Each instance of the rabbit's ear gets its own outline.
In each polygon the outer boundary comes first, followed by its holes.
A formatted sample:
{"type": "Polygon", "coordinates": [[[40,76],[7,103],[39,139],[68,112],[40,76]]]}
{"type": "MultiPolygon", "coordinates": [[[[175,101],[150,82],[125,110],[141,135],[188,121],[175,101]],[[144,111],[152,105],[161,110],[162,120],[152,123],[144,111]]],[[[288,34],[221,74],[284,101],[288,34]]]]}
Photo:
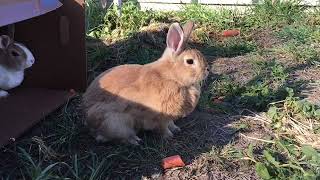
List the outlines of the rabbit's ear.
{"type": "Polygon", "coordinates": [[[1,35],[0,38],[0,49],[6,49],[11,43],[11,38],[9,36],[5,35],[1,35]]]}
{"type": "Polygon", "coordinates": [[[100,0],[100,1],[102,8],[106,8],[107,6],[107,0],[100,0]]]}
{"type": "Polygon", "coordinates": [[[186,44],[193,30],[194,26],[194,22],[193,21],[189,21],[183,26],[184,40],[184,44],[186,44]]]}
{"type": "Polygon", "coordinates": [[[168,32],[166,41],[167,45],[167,49],[168,48],[174,53],[172,54],[178,55],[183,51],[182,47],[184,40],[184,35],[183,31],[178,23],[173,23],[170,27],[168,32]]]}

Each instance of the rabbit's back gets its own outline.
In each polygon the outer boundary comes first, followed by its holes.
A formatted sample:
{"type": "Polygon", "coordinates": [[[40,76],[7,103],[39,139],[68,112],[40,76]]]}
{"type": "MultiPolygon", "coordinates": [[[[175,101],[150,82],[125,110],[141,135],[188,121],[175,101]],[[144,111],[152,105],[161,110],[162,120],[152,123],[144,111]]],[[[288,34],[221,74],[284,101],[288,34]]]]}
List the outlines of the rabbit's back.
{"type": "Polygon", "coordinates": [[[87,89],[83,96],[83,104],[85,108],[87,108],[93,105],[98,102],[107,102],[114,101],[117,96],[122,89],[124,89],[132,84],[138,77],[139,72],[141,67],[141,65],[122,65],[110,69],[104,72],[94,79],[93,81],[87,89]]]}
{"type": "MultiPolygon", "coordinates": [[[[89,87],[87,91],[84,95],[84,103],[86,107],[90,109],[87,114],[94,116],[93,121],[100,121],[97,119],[105,119],[104,114],[107,112],[113,112],[122,113],[130,115],[138,128],[149,129],[153,129],[161,121],[174,120],[179,117],[183,116],[193,108],[193,103],[188,99],[190,96],[187,88],[181,87],[175,82],[164,77],[163,76],[162,72],[150,66],[136,65],[124,65],[115,68],[104,73],[97,77],[89,87]]],[[[90,122],[90,117],[87,118],[90,122]]]]}

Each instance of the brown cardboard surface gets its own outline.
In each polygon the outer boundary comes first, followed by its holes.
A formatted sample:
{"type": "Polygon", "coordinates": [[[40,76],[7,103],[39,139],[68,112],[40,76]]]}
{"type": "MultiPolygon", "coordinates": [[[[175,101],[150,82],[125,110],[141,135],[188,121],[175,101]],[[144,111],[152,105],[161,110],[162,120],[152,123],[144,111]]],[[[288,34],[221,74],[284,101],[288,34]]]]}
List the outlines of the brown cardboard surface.
{"type": "Polygon", "coordinates": [[[22,86],[27,87],[33,87],[57,89],[74,89],[84,91],[87,85],[87,68],[85,42],[85,25],[84,0],[62,0],[63,5],[58,9],[41,16],[30,19],[16,24],[15,29],[15,40],[24,43],[33,53],[36,59],[36,63],[31,68],[27,70],[25,79],[22,86]],[[62,37],[68,37],[67,42],[65,38],[62,37]]]}
{"type": "Polygon", "coordinates": [[[49,113],[55,109],[67,100],[69,96],[67,91],[55,90],[44,89],[36,88],[20,88],[11,92],[10,96],[6,98],[0,100],[0,112],[1,116],[0,123],[0,147],[10,141],[10,138],[15,138],[19,136],[27,129],[33,126],[37,122],[45,115],[49,113]]]}
{"type": "Polygon", "coordinates": [[[9,91],[10,95],[8,98],[0,99],[0,147],[8,143],[10,138],[16,138],[66,101],[68,97],[68,93],[71,88],[80,91],[84,91],[87,86],[87,67],[85,45],[85,23],[84,0],[59,0],[64,4],[60,8],[44,15],[20,22],[15,24],[15,40],[24,43],[33,53],[36,59],[35,63],[31,68],[26,71],[24,81],[21,86],[9,91]]]}

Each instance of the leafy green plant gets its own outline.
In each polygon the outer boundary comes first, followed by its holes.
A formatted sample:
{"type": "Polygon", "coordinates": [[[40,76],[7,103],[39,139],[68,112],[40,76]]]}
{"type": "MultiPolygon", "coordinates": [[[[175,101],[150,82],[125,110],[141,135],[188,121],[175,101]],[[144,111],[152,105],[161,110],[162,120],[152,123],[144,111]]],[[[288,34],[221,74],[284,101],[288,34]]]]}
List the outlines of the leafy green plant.
{"type": "MultiPolygon", "coordinates": [[[[319,136],[317,130],[320,126],[320,108],[304,99],[302,101],[299,97],[294,97],[293,89],[287,88],[288,95],[285,100],[278,104],[276,103],[271,105],[267,113],[268,117],[273,121],[273,124],[276,124],[275,128],[282,128],[287,126],[291,126],[296,127],[291,129],[293,134],[297,133],[298,135],[302,134],[305,136],[310,136],[311,139],[314,133],[315,137],[319,136]],[[298,126],[294,125],[298,124],[298,126]]],[[[309,138],[310,142],[313,142],[310,140],[309,138]]],[[[317,139],[314,140],[317,141],[317,139]]],[[[306,142],[301,142],[304,143],[306,142]]]]}
{"type": "Polygon", "coordinates": [[[320,178],[320,143],[319,145],[320,134],[315,131],[316,127],[320,125],[320,108],[306,101],[294,96],[294,92],[293,89],[287,88],[288,95],[286,99],[277,103],[272,103],[266,114],[269,119],[264,118],[264,122],[271,127],[274,135],[270,144],[266,144],[262,154],[253,154],[253,147],[249,146],[246,154],[248,159],[255,163],[257,174],[264,179],[315,179],[320,178]]]}
{"type": "Polygon", "coordinates": [[[304,63],[315,64],[315,65],[319,64],[320,59],[319,55],[320,49],[320,47],[317,46],[319,45],[313,44],[299,45],[291,41],[289,41],[281,47],[279,49],[279,47],[275,49],[275,52],[280,54],[285,57],[290,58],[296,62],[300,63],[304,63]]]}
{"type": "Polygon", "coordinates": [[[279,1],[267,0],[263,0],[258,3],[252,8],[251,8],[250,12],[244,20],[244,21],[245,26],[247,26],[251,28],[264,27],[262,28],[268,27],[273,29],[277,27],[289,24],[291,24],[302,19],[305,15],[304,16],[304,11],[305,7],[301,6],[300,5],[300,0],[279,1]]]}
{"type": "Polygon", "coordinates": [[[284,99],[288,95],[284,87],[284,84],[288,76],[288,74],[282,65],[273,60],[274,61],[269,62],[259,61],[255,62],[257,77],[247,84],[240,86],[232,81],[231,79],[225,76],[214,82],[211,86],[211,93],[215,96],[226,96],[226,100],[234,100],[235,96],[239,100],[238,103],[248,108],[252,108],[257,110],[261,110],[265,109],[270,102],[276,101],[284,99]]]}
{"type": "Polygon", "coordinates": [[[225,76],[220,77],[218,80],[214,81],[211,85],[211,90],[210,88],[211,93],[218,97],[223,96],[224,96],[228,99],[238,95],[243,91],[243,88],[242,88],[237,84],[230,79],[230,77],[225,75],[225,76]]]}
{"type": "Polygon", "coordinates": [[[299,43],[303,44],[310,41],[310,39],[312,35],[313,29],[309,26],[299,26],[292,25],[288,26],[285,26],[282,30],[277,33],[278,37],[279,37],[288,41],[289,40],[294,40],[298,42],[299,43]]]}
{"type": "Polygon", "coordinates": [[[220,30],[221,30],[233,27],[238,27],[238,17],[239,15],[237,11],[234,11],[222,8],[218,10],[215,10],[208,7],[204,5],[198,4],[192,3],[194,4],[188,4],[184,5],[182,11],[177,12],[177,16],[181,18],[182,21],[193,20],[198,23],[204,25],[208,25],[215,29],[220,30]]]}
{"type": "Polygon", "coordinates": [[[319,163],[320,153],[310,146],[301,146],[303,147],[296,146],[294,142],[291,142],[285,139],[280,138],[275,140],[273,145],[267,145],[261,154],[253,154],[254,146],[250,145],[247,150],[244,154],[247,156],[245,159],[249,160],[255,164],[255,169],[257,174],[263,179],[316,179],[320,177],[320,165],[319,163]]]}
{"type": "Polygon", "coordinates": [[[86,22],[86,33],[88,34],[102,27],[103,27],[104,19],[103,21],[104,15],[105,12],[106,14],[106,10],[103,10],[100,5],[98,1],[92,0],[86,0],[85,2],[85,6],[86,12],[85,10],[86,22]]]}
{"type": "Polygon", "coordinates": [[[282,46],[274,48],[274,51],[284,57],[293,59],[299,63],[306,63],[316,65],[320,65],[320,59],[319,55],[320,51],[320,46],[318,45],[320,36],[320,32],[318,26],[311,26],[304,22],[305,23],[298,23],[283,27],[280,31],[276,33],[278,37],[284,40],[284,42],[282,46]]]}
{"type": "Polygon", "coordinates": [[[153,21],[161,21],[167,19],[169,14],[152,11],[151,10],[145,11],[141,11],[137,2],[133,1],[128,1],[123,3],[121,11],[121,16],[119,16],[117,6],[114,5],[105,11],[99,10],[105,13],[102,19],[100,14],[97,18],[95,12],[100,9],[96,10],[96,5],[92,3],[87,3],[93,6],[93,10],[89,9],[87,14],[89,17],[89,19],[94,19],[93,23],[87,31],[88,36],[96,38],[106,38],[110,37],[115,38],[125,38],[136,32],[143,26],[148,24],[153,21]],[[94,22],[100,22],[99,24],[94,22]]]}

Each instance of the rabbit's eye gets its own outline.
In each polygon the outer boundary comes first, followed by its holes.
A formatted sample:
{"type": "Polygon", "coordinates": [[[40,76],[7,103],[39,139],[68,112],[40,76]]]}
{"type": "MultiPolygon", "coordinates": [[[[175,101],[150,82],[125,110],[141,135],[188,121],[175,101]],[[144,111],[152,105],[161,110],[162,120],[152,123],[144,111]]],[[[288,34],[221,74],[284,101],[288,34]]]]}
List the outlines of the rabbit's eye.
{"type": "Polygon", "coordinates": [[[11,50],[11,54],[14,58],[15,57],[19,56],[19,53],[18,52],[13,50],[12,52],[11,50]]]}
{"type": "Polygon", "coordinates": [[[192,59],[188,59],[186,60],[187,64],[191,64],[190,65],[194,64],[194,60],[192,59]]]}

